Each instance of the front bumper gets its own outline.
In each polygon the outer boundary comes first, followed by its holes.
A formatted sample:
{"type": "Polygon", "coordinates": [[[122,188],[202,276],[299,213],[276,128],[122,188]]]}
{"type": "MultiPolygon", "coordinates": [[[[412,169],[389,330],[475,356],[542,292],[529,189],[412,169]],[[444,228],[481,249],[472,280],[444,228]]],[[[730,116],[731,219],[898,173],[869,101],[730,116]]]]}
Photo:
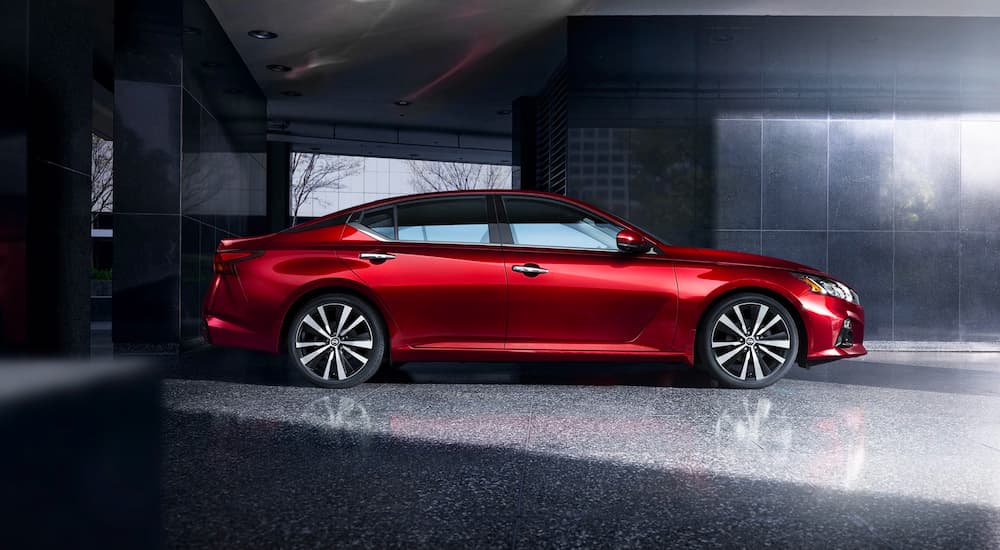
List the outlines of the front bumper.
{"type": "Polygon", "coordinates": [[[837,298],[810,293],[802,297],[804,315],[803,321],[808,339],[806,358],[807,363],[816,363],[843,358],[862,356],[868,352],[864,346],[864,311],[862,307],[837,298]]]}

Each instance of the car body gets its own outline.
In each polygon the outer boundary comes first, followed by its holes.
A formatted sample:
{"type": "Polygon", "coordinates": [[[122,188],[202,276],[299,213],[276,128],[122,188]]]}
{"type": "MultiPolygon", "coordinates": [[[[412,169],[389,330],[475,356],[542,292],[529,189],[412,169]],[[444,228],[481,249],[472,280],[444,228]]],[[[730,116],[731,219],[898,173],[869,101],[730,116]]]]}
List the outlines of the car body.
{"type": "MultiPolygon", "coordinates": [[[[216,257],[216,273],[204,303],[204,326],[210,343],[273,352],[289,349],[290,324],[304,305],[323,295],[342,295],[371,306],[364,325],[385,333],[385,349],[378,362],[443,361],[682,361],[693,366],[700,361],[699,341],[706,339],[705,314],[732,296],[752,296],[716,319],[722,342],[712,337],[712,346],[746,348],[742,371],[747,379],[752,368],[758,355],[749,353],[756,343],[749,329],[755,311],[765,324],[769,313],[788,310],[776,323],[794,336],[793,357],[786,357],[784,363],[808,364],[863,354],[864,313],[853,290],[814,268],[779,259],[736,252],[669,245],[621,218],[566,196],[526,191],[457,191],[392,198],[354,207],[266,236],[221,241],[216,257]],[[738,315],[743,334],[726,335],[738,315]]],[[[319,323],[317,311],[327,324],[322,337],[305,345],[335,347],[324,311],[316,309],[306,324],[319,323]]],[[[330,352],[327,369],[340,358],[330,352]]],[[[345,316],[359,307],[341,306],[345,316]]]]}

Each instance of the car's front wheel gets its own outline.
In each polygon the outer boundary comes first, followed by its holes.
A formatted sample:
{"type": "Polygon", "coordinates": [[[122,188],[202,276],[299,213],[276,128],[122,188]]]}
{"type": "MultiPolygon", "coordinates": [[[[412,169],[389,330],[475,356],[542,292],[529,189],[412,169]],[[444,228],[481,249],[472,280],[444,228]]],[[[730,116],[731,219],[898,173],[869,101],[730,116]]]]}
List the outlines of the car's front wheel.
{"type": "Polygon", "coordinates": [[[290,361],[312,382],[320,386],[334,388],[348,388],[363,383],[373,376],[385,359],[387,344],[386,332],[377,311],[367,302],[348,294],[329,294],[312,299],[302,307],[290,324],[286,340],[290,361]]]}
{"type": "Polygon", "coordinates": [[[762,388],[772,384],[784,376],[797,359],[799,345],[799,335],[794,319],[786,307],[771,297],[755,293],[744,293],[729,297],[714,306],[707,312],[699,334],[699,358],[703,365],[722,385],[733,388],[762,388]]]}

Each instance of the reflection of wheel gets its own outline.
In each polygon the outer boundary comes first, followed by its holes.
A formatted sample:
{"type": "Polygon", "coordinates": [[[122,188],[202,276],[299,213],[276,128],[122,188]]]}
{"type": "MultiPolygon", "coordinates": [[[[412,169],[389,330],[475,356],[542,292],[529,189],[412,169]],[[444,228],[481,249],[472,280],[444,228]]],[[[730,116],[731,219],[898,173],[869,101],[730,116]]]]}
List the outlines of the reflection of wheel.
{"type": "Polygon", "coordinates": [[[782,304],[767,296],[754,293],[745,293],[730,297],[713,307],[706,315],[701,329],[700,348],[700,358],[707,370],[723,385],[734,388],[763,388],[782,378],[795,361],[798,353],[799,340],[796,325],[790,313],[782,304]]]}
{"type": "Polygon", "coordinates": [[[321,386],[335,388],[345,388],[355,386],[367,380],[378,370],[386,355],[386,334],[377,311],[367,303],[351,295],[331,294],[319,297],[307,303],[290,323],[287,338],[289,355],[293,363],[314,383],[321,386]]]}
{"type": "Polygon", "coordinates": [[[312,401],[306,408],[302,415],[309,421],[316,423],[328,428],[356,432],[366,432],[372,429],[372,421],[364,405],[360,402],[348,397],[338,397],[336,393],[312,401]]]}

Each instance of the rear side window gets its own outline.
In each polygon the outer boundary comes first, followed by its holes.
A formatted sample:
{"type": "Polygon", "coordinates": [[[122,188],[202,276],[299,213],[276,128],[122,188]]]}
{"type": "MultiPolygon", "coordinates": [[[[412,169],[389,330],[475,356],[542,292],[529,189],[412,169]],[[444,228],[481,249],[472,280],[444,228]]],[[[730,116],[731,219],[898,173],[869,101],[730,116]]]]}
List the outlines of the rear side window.
{"type": "Polygon", "coordinates": [[[458,243],[489,243],[489,218],[486,197],[474,197],[421,201],[397,206],[398,226],[398,240],[458,243]]]}
{"type": "Polygon", "coordinates": [[[446,243],[490,243],[489,216],[486,196],[426,200],[386,207],[365,212],[360,223],[370,230],[390,239],[405,241],[439,242],[446,243]]]}
{"type": "Polygon", "coordinates": [[[504,197],[504,203],[514,244],[529,246],[605,250],[617,250],[616,236],[621,227],[581,209],[547,200],[504,197]]]}
{"type": "Polygon", "coordinates": [[[366,212],[362,218],[360,223],[372,231],[389,239],[395,239],[395,227],[393,215],[393,206],[383,208],[366,212]]]}

